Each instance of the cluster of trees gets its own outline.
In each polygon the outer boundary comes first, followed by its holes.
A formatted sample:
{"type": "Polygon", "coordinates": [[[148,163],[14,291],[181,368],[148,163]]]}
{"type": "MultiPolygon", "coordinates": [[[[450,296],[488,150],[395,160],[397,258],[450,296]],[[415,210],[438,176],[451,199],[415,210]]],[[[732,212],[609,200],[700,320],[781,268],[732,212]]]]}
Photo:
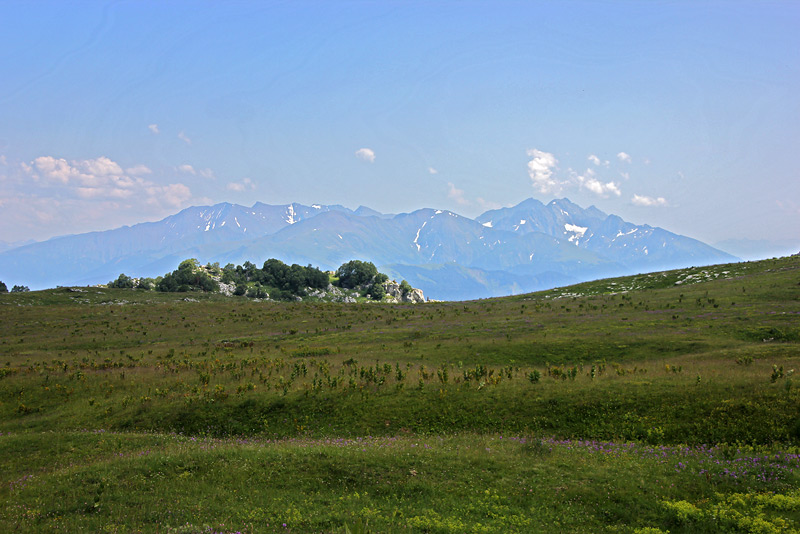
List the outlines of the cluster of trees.
{"type": "Polygon", "coordinates": [[[196,259],[187,259],[180,263],[179,267],[174,271],[156,279],[148,278],[134,279],[123,273],[115,280],[108,283],[109,288],[155,290],[163,292],[214,291],[219,290],[219,285],[199,264],[196,259]]]}
{"type": "Polygon", "coordinates": [[[152,290],[158,280],[162,280],[160,276],[158,279],[146,278],[134,279],[122,273],[117,279],[108,283],[107,286],[111,288],[130,289],[152,290]]]}
{"type": "Polygon", "coordinates": [[[164,276],[155,283],[155,290],[163,292],[183,292],[197,290],[201,290],[207,292],[220,290],[217,282],[199,266],[197,260],[193,259],[187,259],[180,263],[178,269],[164,276]]]}
{"type": "Polygon", "coordinates": [[[254,264],[249,261],[240,266],[229,264],[222,269],[222,282],[237,285],[234,294],[260,298],[268,296],[273,299],[286,300],[292,299],[296,296],[305,296],[307,288],[316,289],[326,289],[329,283],[329,278],[328,274],[310,265],[305,267],[295,264],[290,266],[277,259],[268,259],[260,269],[254,264]]]}
{"type": "Polygon", "coordinates": [[[383,283],[388,280],[388,276],[378,271],[374,264],[358,260],[352,260],[337,268],[336,275],[340,287],[348,289],[354,289],[360,287],[365,288],[362,292],[363,296],[369,296],[375,300],[380,300],[385,296],[386,292],[383,283]]]}
{"type": "MultiPolygon", "coordinates": [[[[219,285],[211,275],[218,276],[221,282],[235,285],[234,295],[279,300],[292,300],[299,296],[305,296],[308,289],[326,289],[331,282],[328,273],[310,265],[305,267],[295,264],[290,266],[277,259],[268,259],[261,268],[248,261],[241,265],[229,264],[222,268],[215,264],[203,267],[194,259],[187,259],[180,264],[177,270],[156,279],[144,278],[138,280],[121,273],[116,280],[107,283],[112,288],[155,290],[165,292],[208,291],[219,291],[219,285]]],[[[383,283],[389,280],[387,276],[379,272],[373,263],[353,259],[339,267],[335,273],[334,284],[344,289],[359,290],[360,294],[380,301],[386,294],[383,283]]],[[[413,288],[404,280],[399,286],[404,295],[413,288]]]]}
{"type": "MultiPolygon", "coordinates": [[[[26,292],[30,291],[28,287],[23,285],[14,285],[11,290],[10,293],[26,292]]],[[[0,280],[0,293],[8,293],[9,291],[5,283],[0,280]]]]}

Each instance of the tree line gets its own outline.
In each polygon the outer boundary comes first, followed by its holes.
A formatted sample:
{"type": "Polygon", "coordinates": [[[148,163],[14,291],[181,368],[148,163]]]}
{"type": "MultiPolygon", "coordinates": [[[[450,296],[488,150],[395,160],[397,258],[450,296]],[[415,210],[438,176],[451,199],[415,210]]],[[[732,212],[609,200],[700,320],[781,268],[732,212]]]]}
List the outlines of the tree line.
{"type": "MultiPolygon", "coordinates": [[[[234,295],[255,298],[270,298],[274,300],[290,300],[307,295],[308,290],[323,290],[332,285],[345,289],[358,290],[361,295],[377,300],[382,299],[386,293],[383,285],[388,279],[387,275],[379,272],[373,263],[359,260],[351,260],[341,265],[332,275],[313,266],[289,265],[275,258],[266,260],[261,268],[249,261],[241,265],[228,264],[220,269],[218,263],[201,266],[195,258],[182,261],[176,270],[161,277],[135,279],[123,273],[115,280],[108,283],[108,287],[130,289],[154,290],[164,292],[185,292],[194,291],[215,292],[220,290],[219,283],[235,285],[234,295]]],[[[404,294],[412,288],[404,280],[400,287],[404,294]]]]}
{"type": "MultiPolygon", "coordinates": [[[[14,285],[10,291],[11,293],[26,292],[30,291],[28,287],[23,285],[14,285]]],[[[5,283],[0,280],[0,293],[8,293],[9,291],[5,283]]]]}

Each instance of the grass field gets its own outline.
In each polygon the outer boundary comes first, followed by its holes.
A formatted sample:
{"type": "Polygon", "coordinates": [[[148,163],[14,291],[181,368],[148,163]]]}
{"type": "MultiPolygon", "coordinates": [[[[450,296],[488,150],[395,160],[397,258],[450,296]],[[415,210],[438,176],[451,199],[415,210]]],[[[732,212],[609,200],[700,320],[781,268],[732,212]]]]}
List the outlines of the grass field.
{"type": "Polygon", "coordinates": [[[0,295],[0,529],[19,532],[522,532],[797,532],[800,515],[800,393],[793,369],[800,369],[800,257],[714,266],[593,282],[539,293],[483,301],[401,304],[270,303],[198,293],[171,294],[97,288],[68,288],[0,295]]]}

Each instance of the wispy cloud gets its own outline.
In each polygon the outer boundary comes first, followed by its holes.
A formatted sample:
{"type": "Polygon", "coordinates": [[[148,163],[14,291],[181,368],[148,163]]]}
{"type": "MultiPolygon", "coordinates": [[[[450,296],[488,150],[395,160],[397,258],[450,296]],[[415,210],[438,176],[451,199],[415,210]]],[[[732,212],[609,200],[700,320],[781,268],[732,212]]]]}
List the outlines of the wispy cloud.
{"type": "Polygon", "coordinates": [[[652,197],[634,194],[631,201],[635,205],[645,207],[664,207],[669,205],[667,200],[663,197],[652,197]]]}
{"type": "Polygon", "coordinates": [[[531,159],[527,164],[529,176],[533,184],[534,188],[543,194],[560,192],[562,184],[553,178],[553,171],[558,162],[554,155],[534,148],[526,151],[526,153],[531,159]]]}
{"type": "Polygon", "coordinates": [[[0,164],[5,165],[7,165],[7,160],[5,155],[0,155],[0,164]]]}
{"type": "Polygon", "coordinates": [[[156,123],[148,125],[148,129],[154,134],[159,134],[160,132],[159,127],[156,123]]]}
{"type": "Polygon", "coordinates": [[[596,176],[596,172],[591,169],[587,169],[583,175],[576,176],[577,182],[581,189],[585,189],[601,197],[605,198],[612,194],[619,197],[622,194],[618,184],[610,181],[605,183],[601,182],[596,176]]]}
{"type": "Polygon", "coordinates": [[[447,195],[450,199],[455,201],[458,205],[470,205],[470,201],[466,199],[464,190],[456,188],[456,187],[452,182],[448,182],[448,190],[447,195]]]}
{"type": "Polygon", "coordinates": [[[481,208],[485,210],[498,209],[502,207],[502,204],[492,201],[488,201],[481,197],[477,197],[476,200],[478,204],[481,208]]]}
{"type": "Polygon", "coordinates": [[[242,192],[255,190],[256,186],[250,178],[245,178],[239,182],[231,182],[227,184],[227,189],[231,191],[238,192],[242,192]]]}
{"type": "Polygon", "coordinates": [[[608,160],[602,160],[597,156],[593,154],[589,155],[587,159],[596,166],[603,166],[608,167],[610,163],[608,160]]]}
{"type": "Polygon", "coordinates": [[[778,208],[793,215],[800,215],[800,205],[790,200],[776,200],[776,204],[778,208]]]}
{"type": "Polygon", "coordinates": [[[432,167],[428,167],[428,170],[429,174],[434,175],[438,174],[438,170],[432,167]]]}
{"type": "Polygon", "coordinates": [[[215,174],[213,170],[209,168],[201,169],[197,169],[189,164],[183,164],[176,167],[179,172],[192,175],[199,176],[210,179],[214,179],[216,178],[215,174]]]}
{"type": "Polygon", "coordinates": [[[375,154],[373,150],[369,148],[361,148],[355,151],[355,156],[360,159],[374,164],[375,158],[375,154]]]}
{"type": "Polygon", "coordinates": [[[180,183],[162,185],[141,177],[153,173],[147,166],[141,164],[135,165],[125,170],[116,162],[105,156],[92,159],[72,160],[50,156],[39,156],[29,163],[22,163],[23,173],[31,179],[40,183],[43,190],[57,188],[52,193],[62,196],[96,200],[144,199],[147,203],[175,207],[191,198],[190,188],[180,183]]]}
{"type": "Polygon", "coordinates": [[[66,184],[70,183],[86,186],[91,186],[110,178],[122,176],[123,172],[121,167],[115,162],[104,156],[95,159],[81,160],[74,160],[70,162],[63,158],[57,158],[50,156],[41,156],[36,158],[29,164],[22,163],[23,169],[36,180],[43,178],[48,181],[66,184]]]}
{"type": "Polygon", "coordinates": [[[44,239],[67,232],[73,233],[108,229],[165,216],[189,205],[211,203],[211,199],[195,196],[190,184],[183,183],[175,168],[153,169],[141,163],[124,165],[106,156],[82,159],[71,159],[46,155],[7,167],[0,167],[7,175],[0,186],[0,204],[5,215],[15,222],[12,233],[6,228],[0,227],[0,239],[7,240],[21,236],[25,238],[44,239]]]}
{"type": "Polygon", "coordinates": [[[141,164],[139,164],[132,167],[126,169],[126,173],[132,175],[141,175],[152,174],[152,170],[146,166],[141,164]]]}
{"type": "Polygon", "coordinates": [[[192,143],[191,139],[186,135],[184,131],[180,131],[177,137],[183,141],[188,145],[191,145],[192,143]]]}
{"type": "Polygon", "coordinates": [[[624,152],[619,152],[617,155],[618,160],[621,162],[627,163],[631,163],[632,159],[630,155],[624,152]]]}
{"type": "Polygon", "coordinates": [[[154,185],[147,188],[148,197],[147,202],[151,204],[157,205],[165,203],[169,206],[177,208],[184,206],[192,197],[189,187],[180,183],[176,183],[163,186],[158,185],[154,185]]]}

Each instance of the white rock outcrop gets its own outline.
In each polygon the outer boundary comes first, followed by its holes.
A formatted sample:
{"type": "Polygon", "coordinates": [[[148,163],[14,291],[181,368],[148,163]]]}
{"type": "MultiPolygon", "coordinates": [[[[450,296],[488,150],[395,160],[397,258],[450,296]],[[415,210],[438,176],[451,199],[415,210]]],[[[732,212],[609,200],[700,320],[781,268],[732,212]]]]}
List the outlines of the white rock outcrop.
{"type": "Polygon", "coordinates": [[[400,284],[393,280],[391,281],[384,282],[383,286],[386,291],[386,300],[390,302],[398,302],[425,303],[425,298],[421,289],[413,289],[404,294],[400,288],[400,284]]]}

